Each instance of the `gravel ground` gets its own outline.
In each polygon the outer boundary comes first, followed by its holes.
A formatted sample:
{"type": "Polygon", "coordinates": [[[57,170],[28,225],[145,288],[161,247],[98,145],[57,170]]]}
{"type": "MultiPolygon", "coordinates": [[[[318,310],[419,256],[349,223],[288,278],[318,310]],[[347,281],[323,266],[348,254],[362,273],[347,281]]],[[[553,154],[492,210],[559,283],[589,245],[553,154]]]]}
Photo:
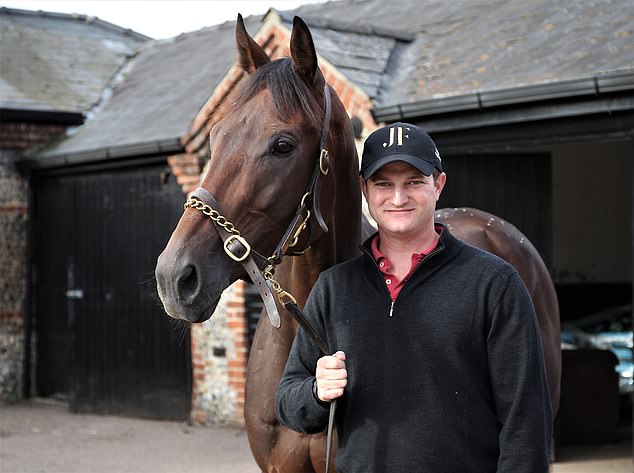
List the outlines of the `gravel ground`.
{"type": "Polygon", "coordinates": [[[630,473],[634,472],[634,465],[632,455],[632,442],[631,429],[623,429],[623,433],[619,442],[614,444],[596,445],[566,446],[560,446],[557,451],[557,460],[551,467],[551,473],[630,473]]]}
{"type": "MultiPolygon", "coordinates": [[[[0,406],[0,473],[240,473],[259,473],[250,453],[246,434],[243,429],[194,427],[178,422],[155,421],[105,416],[70,414],[65,405],[44,400],[35,400],[0,406]]],[[[618,444],[576,447],[570,446],[558,448],[557,462],[551,467],[551,473],[633,473],[631,429],[627,429],[618,444]]]]}
{"type": "Polygon", "coordinates": [[[66,405],[37,400],[7,405],[0,407],[0,473],[225,473],[253,473],[260,472],[251,456],[245,431],[241,429],[193,427],[181,422],[157,421],[106,416],[70,414],[66,405]]]}

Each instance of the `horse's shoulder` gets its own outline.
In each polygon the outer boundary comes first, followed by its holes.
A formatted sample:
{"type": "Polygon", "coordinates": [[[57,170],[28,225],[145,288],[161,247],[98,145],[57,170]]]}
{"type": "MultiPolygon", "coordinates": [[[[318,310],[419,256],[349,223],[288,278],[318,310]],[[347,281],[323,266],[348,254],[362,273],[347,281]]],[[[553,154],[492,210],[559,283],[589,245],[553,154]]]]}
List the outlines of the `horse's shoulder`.
{"type": "Polygon", "coordinates": [[[469,262],[474,271],[477,271],[481,273],[498,273],[501,275],[508,275],[517,271],[511,264],[501,257],[485,249],[480,248],[467,242],[460,240],[462,247],[460,253],[462,259],[469,262]]]}

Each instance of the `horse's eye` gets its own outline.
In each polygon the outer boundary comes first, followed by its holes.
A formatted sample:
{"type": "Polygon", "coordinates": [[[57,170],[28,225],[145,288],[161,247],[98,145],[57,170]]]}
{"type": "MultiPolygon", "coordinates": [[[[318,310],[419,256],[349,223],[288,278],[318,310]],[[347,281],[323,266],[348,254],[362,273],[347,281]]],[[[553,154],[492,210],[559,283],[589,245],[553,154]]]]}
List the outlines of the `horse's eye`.
{"type": "Polygon", "coordinates": [[[294,142],[290,139],[286,137],[278,137],[272,141],[270,153],[271,154],[276,156],[285,157],[287,156],[294,150],[295,146],[294,142]]]}

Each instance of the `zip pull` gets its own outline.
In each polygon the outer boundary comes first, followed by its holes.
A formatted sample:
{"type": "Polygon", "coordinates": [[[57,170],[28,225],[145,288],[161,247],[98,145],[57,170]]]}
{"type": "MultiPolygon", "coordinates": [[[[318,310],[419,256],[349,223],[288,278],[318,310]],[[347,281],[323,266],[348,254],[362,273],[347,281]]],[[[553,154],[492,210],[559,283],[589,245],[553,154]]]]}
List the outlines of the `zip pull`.
{"type": "Polygon", "coordinates": [[[395,301],[392,301],[391,304],[390,308],[389,317],[392,317],[393,315],[393,310],[395,301]]]}

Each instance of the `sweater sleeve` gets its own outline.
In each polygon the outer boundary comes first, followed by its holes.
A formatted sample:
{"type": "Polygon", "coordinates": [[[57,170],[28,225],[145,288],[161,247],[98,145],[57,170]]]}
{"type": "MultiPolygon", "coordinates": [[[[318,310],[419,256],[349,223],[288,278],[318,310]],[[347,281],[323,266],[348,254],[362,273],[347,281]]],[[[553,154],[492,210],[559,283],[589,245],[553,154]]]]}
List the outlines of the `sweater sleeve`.
{"type": "Polygon", "coordinates": [[[533,305],[527,290],[517,273],[506,273],[506,285],[501,290],[501,295],[492,311],[487,339],[487,346],[490,374],[495,404],[501,427],[499,439],[499,456],[497,473],[546,473],[549,469],[549,452],[552,430],[552,415],[542,347],[533,305]]]}
{"type": "MultiPolygon", "coordinates": [[[[276,415],[282,424],[298,432],[310,434],[323,431],[327,427],[329,409],[327,404],[320,403],[313,394],[312,388],[315,377],[316,361],[322,356],[320,350],[313,342],[310,336],[303,329],[299,327],[288,358],[283,376],[279,385],[276,397],[276,415]]],[[[305,307],[304,312],[308,320],[324,340],[327,340],[320,312],[319,293],[320,287],[319,279],[309,297],[305,307]]]]}

